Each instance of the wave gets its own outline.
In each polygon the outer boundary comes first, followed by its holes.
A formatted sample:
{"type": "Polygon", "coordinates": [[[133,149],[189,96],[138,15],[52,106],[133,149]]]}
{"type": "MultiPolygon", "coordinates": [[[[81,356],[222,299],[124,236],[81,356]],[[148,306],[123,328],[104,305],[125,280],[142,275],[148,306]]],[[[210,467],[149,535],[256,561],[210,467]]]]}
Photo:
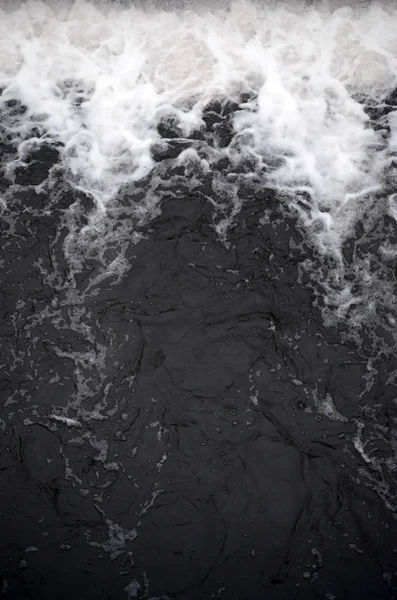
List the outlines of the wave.
{"type": "MultiPolygon", "coordinates": [[[[379,304],[368,301],[380,284],[381,304],[387,296],[386,327],[395,327],[393,288],[386,274],[379,284],[379,274],[395,255],[392,238],[387,234],[379,245],[378,269],[368,268],[369,255],[366,249],[347,262],[347,246],[356,243],[357,228],[363,228],[366,246],[380,217],[396,222],[395,174],[397,145],[397,98],[395,93],[397,68],[396,7],[373,2],[339,7],[325,3],[258,4],[250,0],[213,5],[174,3],[162,9],[157,4],[93,3],[79,1],[53,5],[34,0],[0,9],[0,50],[3,58],[0,73],[0,107],[3,174],[12,185],[3,195],[2,204],[12,210],[16,187],[49,185],[62,168],[62,178],[94,200],[87,223],[69,235],[67,250],[71,263],[80,268],[79,253],[94,253],[95,240],[114,242],[122,234],[109,224],[128,204],[133,226],[123,229],[126,236],[136,233],[136,224],[149,221],[160,211],[164,188],[170,190],[170,182],[197,190],[211,173],[212,181],[207,197],[217,215],[216,228],[222,239],[250,193],[247,189],[274,188],[284,209],[295,214],[306,237],[320,255],[332,259],[312,273],[325,300],[324,314],[345,318],[353,306],[356,321],[371,320],[379,304]],[[35,152],[53,152],[53,166],[35,179],[35,152]],[[355,310],[360,303],[366,311],[355,310]]],[[[110,268],[122,270],[128,266],[119,256],[110,268]]]]}

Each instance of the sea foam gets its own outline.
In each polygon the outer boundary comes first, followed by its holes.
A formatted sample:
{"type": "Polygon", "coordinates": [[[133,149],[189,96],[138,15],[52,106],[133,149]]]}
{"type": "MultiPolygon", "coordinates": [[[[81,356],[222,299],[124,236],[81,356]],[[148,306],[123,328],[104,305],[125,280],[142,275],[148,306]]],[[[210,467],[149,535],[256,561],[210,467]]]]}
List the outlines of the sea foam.
{"type": "MultiPolygon", "coordinates": [[[[159,136],[155,125],[165,116],[176,117],[185,136],[200,125],[203,107],[216,97],[237,99],[244,91],[258,98],[255,106],[245,106],[236,118],[234,147],[241,153],[255,154],[260,163],[266,163],[267,154],[280,155],[283,165],[272,175],[280,186],[308,186],[322,199],[316,209],[337,210],[366,189],[379,184],[387,150],[356,97],[365,95],[378,102],[395,86],[397,69],[397,38],[394,27],[397,9],[373,3],[368,7],[347,7],[334,10],[326,6],[259,4],[241,1],[211,9],[199,6],[164,10],[126,5],[96,5],[80,1],[56,8],[41,2],[31,0],[12,10],[2,9],[0,15],[2,65],[0,69],[1,103],[15,97],[28,108],[22,118],[7,125],[22,145],[38,126],[48,140],[61,142],[64,160],[79,185],[94,195],[100,205],[105,205],[125,182],[142,178],[154,167],[150,149],[159,136]]],[[[393,133],[389,145],[393,150],[397,142],[396,120],[393,116],[391,123],[393,133]]],[[[322,217],[326,226],[330,224],[328,217],[322,217]]]]}
{"type": "MultiPolygon", "coordinates": [[[[343,242],[350,236],[357,221],[367,210],[376,215],[384,204],[372,201],[376,194],[390,195],[389,214],[396,219],[394,192],[385,186],[386,179],[393,184],[393,175],[386,175],[397,149],[397,113],[392,106],[375,124],[368,109],[381,109],[396,86],[397,62],[396,5],[371,2],[338,7],[337,3],[257,3],[251,0],[238,0],[211,6],[207,3],[147,4],[73,2],[53,4],[33,0],[0,8],[0,73],[2,132],[18,150],[16,157],[2,159],[11,181],[18,165],[29,163],[29,152],[43,144],[57,145],[67,181],[93,198],[97,209],[90,221],[101,236],[108,226],[99,223],[122,189],[156,173],[158,180],[167,182],[169,162],[162,166],[155,160],[155,152],[162,151],[159,123],[166,121],[177,123],[177,143],[187,139],[187,145],[174,163],[186,168],[187,180],[196,180],[225,158],[238,170],[241,163],[253,165],[251,175],[279,191],[321,253],[330,253],[341,262],[343,242]],[[205,137],[199,142],[193,133],[205,129],[204,110],[213,100],[235,102],[231,142],[223,146],[205,137]]],[[[226,178],[217,174],[213,186],[218,198],[208,198],[218,207],[230,201],[229,218],[218,224],[218,231],[223,237],[244,200],[238,192],[242,178],[226,178]]],[[[134,209],[138,218],[158,214],[159,203],[154,187],[134,209]]],[[[337,302],[349,307],[356,297],[340,283],[337,302]]]]}

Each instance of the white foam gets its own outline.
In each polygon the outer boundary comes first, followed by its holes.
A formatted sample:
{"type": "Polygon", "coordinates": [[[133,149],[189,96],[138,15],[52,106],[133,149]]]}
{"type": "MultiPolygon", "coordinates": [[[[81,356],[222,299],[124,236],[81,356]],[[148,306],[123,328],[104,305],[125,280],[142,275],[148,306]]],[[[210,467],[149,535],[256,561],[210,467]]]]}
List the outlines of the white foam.
{"type": "Polygon", "coordinates": [[[52,414],[54,415],[50,415],[50,419],[63,423],[69,427],[81,427],[81,423],[78,420],[66,417],[67,416],[52,414]]]}
{"type": "Polygon", "coordinates": [[[343,414],[338,411],[335,405],[332,395],[329,393],[327,393],[324,398],[319,395],[318,390],[313,390],[312,393],[315,405],[319,413],[327,417],[331,420],[345,422],[349,421],[343,414]]]}
{"type": "MultiPolygon", "coordinates": [[[[281,155],[285,164],[272,175],[281,186],[309,185],[321,199],[319,208],[332,204],[336,212],[347,200],[346,193],[365,189],[380,178],[383,158],[373,150],[378,141],[361,106],[353,98],[353,94],[367,94],[378,97],[395,86],[397,71],[397,38],[394,25],[397,18],[397,10],[374,3],[367,8],[342,8],[334,11],[325,5],[306,7],[302,4],[262,5],[240,0],[227,7],[150,11],[133,6],[97,6],[80,0],[57,9],[37,0],[30,0],[13,10],[0,9],[0,85],[6,88],[2,98],[18,97],[28,108],[26,115],[14,125],[16,134],[27,138],[39,118],[48,138],[64,143],[63,156],[77,184],[94,195],[101,205],[106,204],[124,182],[141,178],[154,167],[149,148],[159,138],[155,126],[162,114],[172,114],[178,118],[185,133],[199,124],[203,105],[217,95],[235,97],[241,90],[258,93],[259,110],[245,109],[237,119],[235,144],[241,153],[255,153],[263,164],[269,152],[281,155]]],[[[325,226],[329,228],[330,220],[324,217],[325,226]]]]}
{"type": "MultiPolygon", "coordinates": [[[[140,239],[135,227],[159,215],[165,183],[169,177],[169,161],[162,166],[153,160],[152,149],[161,145],[157,126],[164,117],[173,117],[182,138],[203,127],[203,109],[214,98],[238,101],[245,92],[253,99],[241,104],[233,120],[233,138],[227,148],[220,148],[207,131],[205,139],[184,147],[173,165],[186,170],[186,185],[196,186],[220,159],[226,159],[237,169],[242,161],[253,163],[252,172],[239,176],[214,170],[208,199],[217,213],[216,232],[227,243],[228,229],[242,207],[240,184],[244,178],[257,178],[257,185],[272,185],[284,194],[285,202],[296,211],[309,236],[321,253],[334,255],[339,265],[324,277],[325,303],[338,306],[341,319],[362,299],[345,279],[341,248],[361,213],[380,210],[372,198],[385,184],[385,172],[397,147],[397,112],[392,112],[383,121],[391,129],[388,139],[375,129],[363,107],[363,98],[380,105],[397,84],[397,6],[368,1],[338,8],[325,2],[316,4],[268,2],[264,4],[243,0],[209,6],[205,3],[173,6],[92,3],[80,0],[54,5],[32,0],[0,9],[0,75],[2,124],[19,149],[18,159],[7,164],[10,178],[18,164],[25,164],[31,146],[44,142],[61,143],[61,156],[68,181],[94,198],[99,210],[82,231],[77,204],[64,219],[69,231],[64,247],[72,274],[79,271],[87,257],[94,257],[103,265],[88,285],[91,290],[110,275],[118,280],[129,267],[124,253],[132,238],[140,239]],[[121,191],[134,186],[148,173],[153,174],[139,201],[117,208],[113,201],[121,191]],[[22,115],[6,107],[9,99],[19,99],[28,109],[22,115]],[[119,214],[131,216],[120,226],[119,214]]],[[[390,197],[387,211],[396,219],[394,195],[390,197]]],[[[357,267],[361,274],[364,259],[357,267]]]]}

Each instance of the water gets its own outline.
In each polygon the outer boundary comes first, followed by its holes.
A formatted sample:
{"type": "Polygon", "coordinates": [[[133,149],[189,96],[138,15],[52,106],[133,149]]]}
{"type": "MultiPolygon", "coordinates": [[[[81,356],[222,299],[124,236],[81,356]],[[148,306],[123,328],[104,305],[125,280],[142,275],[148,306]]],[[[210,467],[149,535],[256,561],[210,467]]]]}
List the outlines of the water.
{"type": "MultiPolygon", "coordinates": [[[[394,388],[396,379],[397,107],[397,6],[393,3],[288,2],[174,3],[2,2],[0,6],[0,207],[4,241],[2,263],[4,281],[10,281],[6,334],[15,336],[11,352],[4,353],[2,365],[15,388],[7,389],[5,431],[11,422],[42,426],[60,438],[59,460],[65,483],[79,496],[85,521],[103,525],[102,538],[91,524],[84,534],[88,545],[117,559],[142,538],[150,512],[167,492],[174,450],[185,446],[181,430],[175,443],[172,420],[196,426],[191,432],[192,456],[224,430],[232,445],[259,423],[259,415],[283,424],[282,442],[294,431],[292,448],[304,448],[308,437],[332,437],[339,458],[344,452],[354,484],[372,490],[391,516],[396,514],[396,425],[394,388]],[[119,498],[134,497],[134,520],[125,505],[115,517],[104,490],[122,480],[129,490],[119,498]],[[142,467],[126,468],[142,449],[151,455],[152,480],[134,474],[142,467]],[[173,387],[193,396],[185,399],[182,419],[177,399],[166,409],[179,414],[164,422],[163,395],[177,395],[173,387]],[[226,390],[235,395],[207,420],[205,402],[227,397],[226,390]],[[195,339],[199,327],[221,327],[222,319],[231,325],[195,339]],[[296,309],[307,304],[306,289],[321,322],[307,309],[296,309]],[[133,438],[127,461],[118,445],[133,438]],[[221,308],[228,297],[236,299],[217,314],[210,293],[221,308]],[[155,373],[164,365],[168,375],[157,384],[155,373]],[[241,327],[227,346],[222,345],[237,323],[241,327]],[[174,247],[170,259],[168,245],[156,254],[163,238],[174,247]],[[195,414],[183,413],[193,397],[195,414]],[[96,469],[81,464],[89,456],[96,469]]],[[[293,453],[280,467],[280,493],[290,496],[287,484],[299,462],[293,453]]],[[[129,599],[149,592],[148,581],[133,574],[122,588],[129,599]]],[[[301,576],[313,583],[320,563],[301,576]]],[[[321,597],[333,597],[333,589],[326,589],[321,597]]],[[[304,494],[298,485],[291,496],[304,494]]],[[[393,585],[387,570],[384,584],[393,585]]]]}
{"type": "MultiPolygon", "coordinates": [[[[159,124],[171,123],[177,158],[172,162],[182,168],[192,186],[224,158],[236,172],[244,165],[244,174],[237,177],[217,177],[218,204],[230,218],[238,212],[242,200],[236,196],[242,182],[272,186],[285,194],[288,211],[296,210],[307,237],[322,252],[333,256],[339,265],[326,285],[330,300],[345,314],[351,304],[366,301],[363,289],[356,295],[346,280],[341,255],[342,245],[351,235],[357,222],[369,211],[363,227],[368,229],[381,212],[394,216],[394,157],[397,141],[397,116],[390,98],[396,84],[396,39],[394,30],[395,6],[376,3],[335,8],[326,4],[264,4],[234,2],[227,6],[187,6],[179,9],[126,5],[97,6],[82,1],[54,7],[41,2],[28,2],[13,10],[5,8],[1,12],[2,65],[0,77],[3,135],[11,137],[16,156],[3,158],[3,167],[12,182],[19,165],[25,165],[31,151],[44,144],[57,145],[66,179],[96,201],[87,226],[107,240],[106,213],[115,209],[126,185],[132,185],[150,175],[156,186],[152,194],[138,201],[132,212],[141,221],[158,213],[156,187],[170,180],[170,164],[157,164],[155,154],[168,149],[159,132],[159,124]],[[232,119],[231,139],[224,143],[214,128],[210,135],[193,136],[204,129],[203,111],[213,100],[238,104],[232,119]]],[[[354,278],[373,278],[362,262],[354,265],[354,278]]],[[[222,234],[228,227],[227,219],[217,226],[222,234]]],[[[393,255],[386,240],[383,251],[393,255]]],[[[13,205],[5,194],[3,205],[13,205]]],[[[393,306],[392,294],[387,290],[388,299],[393,306]]]]}

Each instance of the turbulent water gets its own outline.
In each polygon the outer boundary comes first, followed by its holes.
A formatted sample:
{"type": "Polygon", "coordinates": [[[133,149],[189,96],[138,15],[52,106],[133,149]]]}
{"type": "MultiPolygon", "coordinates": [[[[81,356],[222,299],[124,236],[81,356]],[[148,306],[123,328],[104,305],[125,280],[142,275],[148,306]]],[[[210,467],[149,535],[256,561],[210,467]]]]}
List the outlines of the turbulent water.
{"type": "Polygon", "coordinates": [[[15,598],[52,597],[54,579],[77,562],[89,561],[65,584],[64,599],[95,578],[97,598],[218,598],[250,600],[266,593],[266,598],[393,598],[397,590],[393,538],[397,508],[396,291],[397,223],[397,5],[366,1],[354,4],[238,1],[230,3],[48,3],[31,0],[0,5],[0,198],[2,242],[2,337],[4,469],[16,489],[3,561],[3,593],[15,598]],[[49,552],[55,547],[62,558],[45,567],[38,551],[49,552]],[[22,486],[29,486],[30,510],[17,497],[22,486]],[[243,540],[231,539],[240,518],[243,540]]]}
{"type": "MultiPolygon", "coordinates": [[[[120,271],[129,267],[121,254],[104,259],[104,246],[121,238],[110,220],[126,209],[135,223],[149,220],[161,210],[163,188],[172,184],[196,188],[216,169],[208,200],[213,204],[219,233],[223,236],[246,198],[241,186],[256,189],[268,185],[281,193],[285,210],[296,214],[304,230],[305,239],[336,264],[321,275],[324,299],[344,317],[353,303],[366,308],[353,311],[355,319],[373,318],[378,305],[391,311],[383,318],[394,326],[394,296],[389,282],[367,264],[372,258],[363,251],[347,266],[341,253],[359,224],[368,238],[375,221],[382,215],[397,216],[397,198],[394,193],[397,122],[393,93],[396,82],[397,42],[395,32],[396,7],[376,3],[333,9],[326,5],[234,3],[209,9],[200,5],[177,10],[145,9],[129,5],[97,7],[82,1],[53,8],[41,2],[28,2],[15,10],[1,10],[1,105],[3,141],[8,140],[10,153],[4,152],[2,162],[7,178],[13,183],[52,186],[61,169],[66,180],[96,201],[85,230],[70,228],[68,261],[79,264],[81,254],[95,254],[107,269],[120,271]],[[32,162],[32,154],[48,144],[59,151],[59,160],[46,181],[24,178],[22,169],[32,162]],[[215,120],[209,132],[205,125],[213,118],[205,109],[213,102],[232,104],[229,129],[215,120]],[[140,194],[140,181],[150,176],[151,193],[140,194]],[[127,195],[135,200],[126,208],[123,199],[127,195]],[[378,303],[373,289],[382,295],[378,303]]],[[[394,260],[393,240],[385,238],[379,248],[379,263],[394,260]]],[[[2,204],[12,213],[15,209],[15,187],[2,196],[2,204]]],[[[134,235],[135,228],[124,225],[127,236],[134,235]]]]}

